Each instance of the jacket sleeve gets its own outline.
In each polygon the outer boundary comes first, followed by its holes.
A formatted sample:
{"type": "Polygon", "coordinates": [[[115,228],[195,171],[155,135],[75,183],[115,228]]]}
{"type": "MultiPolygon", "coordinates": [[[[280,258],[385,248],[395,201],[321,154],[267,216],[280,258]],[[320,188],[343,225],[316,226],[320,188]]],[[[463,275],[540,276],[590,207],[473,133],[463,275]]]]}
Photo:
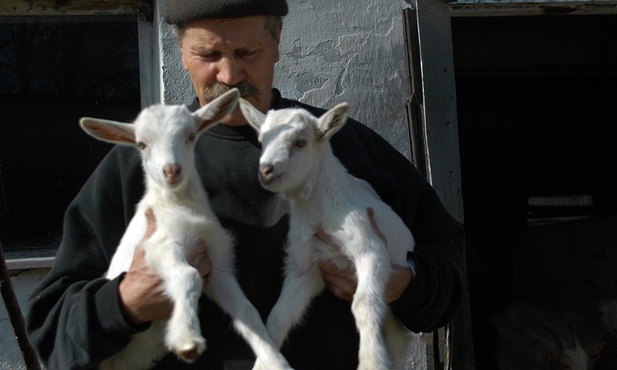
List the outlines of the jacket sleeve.
{"type": "Polygon", "coordinates": [[[111,258],[128,222],[132,216],[134,204],[139,200],[142,189],[138,158],[130,154],[131,148],[114,148],[102,162],[67,209],[64,221],[63,238],[51,270],[29,298],[26,316],[28,335],[44,365],[49,369],[78,369],[90,367],[117,352],[127,344],[131,335],[142,329],[131,326],[122,314],[118,297],[118,285],[124,275],[110,281],[104,277],[111,258]]]}
{"type": "Polygon", "coordinates": [[[382,199],[398,213],[413,234],[416,242],[415,251],[411,255],[415,264],[415,277],[400,299],[390,304],[396,316],[413,332],[430,332],[442,326],[452,319],[462,301],[463,296],[464,244],[465,237],[462,225],[448,213],[435,191],[426,180],[406,158],[382,138],[367,127],[350,119],[346,126],[333,139],[333,149],[336,154],[345,164],[351,173],[368,181],[375,189],[382,199]]]}
{"type": "Polygon", "coordinates": [[[412,226],[412,232],[417,240],[415,250],[411,257],[415,263],[415,275],[410,285],[399,299],[391,304],[392,310],[405,324],[409,329],[415,332],[430,332],[448,323],[455,315],[463,299],[464,233],[461,225],[453,219],[443,207],[435,192],[430,189],[421,197],[417,212],[417,219],[412,226]]]}

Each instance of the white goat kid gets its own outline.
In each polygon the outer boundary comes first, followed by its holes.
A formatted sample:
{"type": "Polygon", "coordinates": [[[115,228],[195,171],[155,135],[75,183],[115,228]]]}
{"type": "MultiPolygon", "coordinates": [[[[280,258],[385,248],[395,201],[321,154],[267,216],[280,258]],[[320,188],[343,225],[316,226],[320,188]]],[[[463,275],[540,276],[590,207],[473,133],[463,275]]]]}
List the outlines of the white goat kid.
{"type": "Polygon", "coordinates": [[[165,292],[175,304],[169,320],[155,321],[149,329],[132,337],[127,347],[101,364],[100,369],[146,369],[154,366],[155,362],[171,350],[186,362],[193,362],[205,349],[205,341],[201,334],[197,312],[198,300],[202,291],[202,280],[197,270],[187,262],[186,256],[201,238],[208,247],[208,256],[212,262],[212,270],[203,291],[232,317],[235,328],[250,344],[257,357],[271,369],[289,369],[288,364],[268,335],[266,328],[257,311],[244,295],[234,275],[233,239],[219,223],[211,209],[205,191],[195,168],[194,146],[199,135],[220,121],[237,106],[238,90],[234,89],[193,113],[183,106],[156,105],[142,111],[133,124],[82,117],[80,124],[87,133],[96,138],[108,142],[134,146],[140,151],[146,182],[146,191],[112,259],[106,277],[111,279],[129,269],[136,246],[146,232],[147,225],[146,210],[151,209],[156,219],[156,232],[142,244],[147,264],[163,279],[165,292]]]}
{"type": "MultiPolygon", "coordinates": [[[[572,346],[569,346],[567,342],[548,327],[544,327],[554,338],[556,341],[557,347],[549,351],[547,355],[546,360],[550,362],[554,362],[554,368],[560,370],[589,370],[590,356],[589,350],[581,346],[572,326],[568,324],[572,338],[572,346]]],[[[603,341],[600,347],[594,349],[598,353],[604,345],[603,341]]]]}
{"type": "Polygon", "coordinates": [[[385,288],[391,272],[391,264],[407,267],[407,252],[412,251],[415,244],[412,234],[396,213],[382,201],[367,182],[351,176],[332,152],[328,139],[346,123],[349,106],[345,103],[336,106],[318,119],[303,109],[270,110],[266,116],[241,98],[240,106],[249,123],[259,132],[259,139],[263,147],[259,165],[259,177],[262,185],[268,190],[279,193],[290,201],[290,225],[284,283],[280,297],[270,313],[266,325],[271,336],[277,345],[281,346],[293,325],[300,321],[311,299],[323,290],[325,286],[318,264],[320,260],[331,260],[340,267],[354,266],[357,276],[357,289],[352,302],[352,310],[360,336],[359,353],[359,369],[372,370],[392,368],[408,370],[407,355],[412,334],[393,316],[386,301],[385,288]],[[319,229],[325,232],[339,248],[338,250],[314,236],[319,229]],[[369,208],[374,211],[374,220],[387,242],[387,246],[373,228],[368,213],[369,208]]]}

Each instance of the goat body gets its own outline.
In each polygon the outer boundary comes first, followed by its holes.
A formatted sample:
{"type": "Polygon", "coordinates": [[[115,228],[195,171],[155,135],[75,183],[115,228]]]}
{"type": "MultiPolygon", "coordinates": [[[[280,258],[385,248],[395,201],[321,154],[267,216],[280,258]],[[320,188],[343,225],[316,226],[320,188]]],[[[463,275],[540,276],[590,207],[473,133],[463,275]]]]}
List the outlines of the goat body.
{"type": "Polygon", "coordinates": [[[240,106],[249,123],[258,131],[263,150],[260,159],[260,181],[266,189],[279,193],[290,201],[290,225],[284,283],[280,297],[270,313],[266,325],[274,342],[281,346],[293,325],[300,321],[312,298],[326,288],[318,265],[321,260],[331,260],[340,267],[354,267],[357,275],[357,289],[352,302],[352,310],[360,336],[359,369],[371,370],[392,368],[401,369],[407,368],[407,355],[412,334],[393,316],[385,299],[385,288],[391,272],[391,264],[407,267],[407,252],[412,251],[415,244],[412,234],[395,212],[386,204],[382,202],[374,190],[368,183],[349,174],[340,161],[333,154],[328,139],[346,123],[348,106],[343,102],[318,119],[304,109],[283,109],[263,114],[246,101],[240,100],[240,106]],[[314,235],[319,230],[325,232],[333,242],[326,244],[314,235]],[[387,243],[382,240],[372,225],[369,209],[373,209],[375,222],[387,243]]]}
{"type": "Polygon", "coordinates": [[[129,124],[90,118],[80,120],[81,127],[93,137],[108,142],[134,146],[140,150],[146,183],[146,191],[111,261],[105,277],[112,279],[130,268],[136,246],[144,237],[147,227],[146,210],[151,209],[156,219],[156,231],[142,243],[147,263],[163,282],[165,292],[175,304],[170,319],[155,321],[147,331],[134,335],[124,349],[101,363],[100,369],[149,369],[170,350],[187,362],[193,362],[206,348],[205,339],[201,336],[197,307],[202,290],[232,317],[235,328],[248,342],[261,362],[271,369],[288,369],[289,365],[271,340],[257,311],[242,292],[234,273],[233,239],[219,223],[209,205],[208,199],[194,165],[194,145],[199,135],[220,121],[236,107],[239,94],[235,88],[191,114],[185,106],[153,106],[142,111],[133,124],[129,124]],[[207,246],[212,268],[205,287],[197,270],[188,263],[186,256],[201,239],[207,246]]]}

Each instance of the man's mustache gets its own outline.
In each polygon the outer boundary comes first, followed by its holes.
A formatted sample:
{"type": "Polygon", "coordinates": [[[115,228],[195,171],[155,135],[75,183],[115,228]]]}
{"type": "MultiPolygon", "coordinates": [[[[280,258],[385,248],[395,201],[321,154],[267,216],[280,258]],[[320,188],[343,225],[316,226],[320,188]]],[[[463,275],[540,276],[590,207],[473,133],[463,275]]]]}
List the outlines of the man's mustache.
{"type": "Polygon", "coordinates": [[[209,102],[213,100],[228,91],[237,87],[242,97],[245,98],[252,96],[257,96],[260,92],[256,86],[249,83],[244,80],[236,85],[232,86],[217,82],[212,85],[206,89],[202,98],[205,102],[209,102]]]}

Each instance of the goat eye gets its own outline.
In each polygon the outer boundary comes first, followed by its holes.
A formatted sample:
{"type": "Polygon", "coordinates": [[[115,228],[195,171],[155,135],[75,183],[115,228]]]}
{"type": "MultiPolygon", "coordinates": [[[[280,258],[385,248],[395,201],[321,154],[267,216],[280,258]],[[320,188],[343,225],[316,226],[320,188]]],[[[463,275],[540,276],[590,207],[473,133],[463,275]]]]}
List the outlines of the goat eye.
{"type": "Polygon", "coordinates": [[[188,141],[191,142],[195,141],[196,137],[196,135],[195,134],[191,134],[190,136],[189,134],[188,141]]]}
{"type": "Polygon", "coordinates": [[[307,143],[307,141],[303,139],[297,139],[295,143],[295,147],[301,148],[304,147],[307,143]]]}
{"type": "Polygon", "coordinates": [[[137,147],[141,150],[145,150],[147,146],[145,143],[140,141],[141,142],[137,142],[137,147]]]}

